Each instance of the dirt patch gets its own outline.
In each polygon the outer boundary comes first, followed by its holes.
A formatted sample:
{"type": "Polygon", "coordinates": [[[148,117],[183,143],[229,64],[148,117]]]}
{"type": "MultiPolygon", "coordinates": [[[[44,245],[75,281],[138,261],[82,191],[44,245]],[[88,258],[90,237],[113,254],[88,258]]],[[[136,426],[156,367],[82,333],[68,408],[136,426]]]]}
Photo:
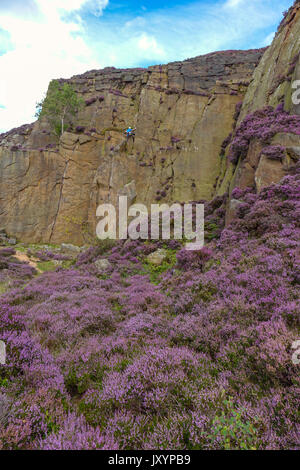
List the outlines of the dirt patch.
{"type": "Polygon", "coordinates": [[[32,267],[36,269],[37,272],[42,273],[42,272],[37,266],[37,262],[40,261],[36,258],[32,257],[29,258],[25,253],[18,251],[15,252],[17,253],[13,256],[16,258],[20,261],[28,264],[32,267]]]}

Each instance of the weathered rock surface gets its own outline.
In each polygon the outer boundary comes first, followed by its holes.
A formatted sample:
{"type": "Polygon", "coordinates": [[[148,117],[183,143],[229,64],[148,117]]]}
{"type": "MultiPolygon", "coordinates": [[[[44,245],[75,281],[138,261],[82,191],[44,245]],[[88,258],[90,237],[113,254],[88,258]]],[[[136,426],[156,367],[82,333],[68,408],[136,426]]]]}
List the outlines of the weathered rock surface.
{"type": "Polygon", "coordinates": [[[148,255],[147,257],[147,261],[151,264],[158,266],[162,264],[165,259],[166,259],[168,254],[166,249],[159,249],[154,252],[148,255]]]}
{"type": "MultiPolygon", "coordinates": [[[[300,115],[300,106],[293,103],[292,96],[295,91],[292,84],[300,78],[300,1],[297,0],[287,13],[284,19],[279,27],[271,46],[266,50],[254,74],[245,96],[237,123],[238,127],[248,115],[267,106],[271,106],[275,109],[279,108],[294,115],[300,115]]],[[[229,183],[229,193],[236,187],[240,188],[253,187],[258,191],[272,183],[276,183],[285,175],[287,171],[299,158],[298,150],[300,146],[300,126],[296,134],[291,134],[288,130],[278,133],[270,139],[269,145],[280,145],[283,149],[284,157],[281,161],[268,158],[262,152],[266,144],[260,139],[251,139],[246,157],[240,160],[236,168],[227,161],[226,169],[221,179],[224,183],[218,189],[218,194],[222,194],[229,183]]],[[[231,208],[235,203],[233,199],[229,197],[227,211],[227,224],[231,221],[235,211],[231,208]]]]}
{"type": "MultiPolygon", "coordinates": [[[[230,162],[226,155],[224,142],[249,113],[269,105],[276,107],[281,103],[285,110],[300,115],[299,105],[292,104],[292,82],[300,76],[300,2],[296,1],[282,22],[271,46],[266,50],[232,51],[219,52],[171,64],[140,69],[113,69],[93,70],[69,80],[86,102],[85,108],[80,112],[75,121],[57,143],[46,121],[42,121],[23,126],[0,136],[0,224],[10,237],[32,242],[58,243],[68,241],[80,246],[87,242],[86,232],[95,234],[97,205],[110,202],[116,206],[119,195],[127,195],[129,204],[136,202],[145,204],[197,200],[207,200],[231,191],[234,187],[245,188],[252,185],[258,192],[265,186],[280,179],[299,156],[300,136],[285,132],[275,135],[268,144],[284,146],[284,158],[277,160],[268,158],[262,153],[266,144],[259,139],[252,139],[245,156],[237,162],[230,162]],[[136,127],[136,137],[126,142],[123,130],[129,125],[136,127]]],[[[239,204],[228,198],[228,222],[239,204]]]]}
{"type": "Polygon", "coordinates": [[[300,2],[297,0],[282,22],[270,47],[267,49],[254,73],[253,79],[246,94],[239,120],[241,121],[248,113],[262,108],[267,105],[276,107],[284,98],[285,109],[294,114],[300,114],[300,105],[294,105],[292,102],[292,94],[295,90],[291,86],[294,80],[299,80],[300,74],[300,2]]]}
{"type": "Polygon", "coordinates": [[[46,122],[38,122],[32,125],[27,125],[0,136],[0,222],[9,235],[26,241],[59,243],[63,241],[70,241],[78,245],[84,244],[83,227],[95,234],[96,218],[96,207],[103,202],[116,203],[119,195],[127,195],[129,203],[138,202],[150,205],[158,200],[162,202],[195,200],[212,198],[215,192],[216,182],[223,164],[220,152],[222,142],[232,129],[236,104],[242,100],[254,70],[262,55],[263,50],[229,51],[210,54],[185,61],[142,69],[119,70],[110,68],[73,77],[70,81],[87,102],[86,107],[77,117],[73,127],[56,143],[46,122]],[[136,126],[136,137],[126,142],[123,132],[127,125],[136,126]]]}
{"type": "Polygon", "coordinates": [[[101,272],[105,271],[111,267],[111,263],[106,259],[98,259],[100,260],[96,260],[95,263],[94,263],[99,273],[103,273],[101,272]]]}
{"type": "Polygon", "coordinates": [[[80,247],[76,246],[72,244],[62,243],[61,246],[61,250],[59,250],[63,253],[69,254],[73,254],[75,255],[80,253],[80,247]]]}

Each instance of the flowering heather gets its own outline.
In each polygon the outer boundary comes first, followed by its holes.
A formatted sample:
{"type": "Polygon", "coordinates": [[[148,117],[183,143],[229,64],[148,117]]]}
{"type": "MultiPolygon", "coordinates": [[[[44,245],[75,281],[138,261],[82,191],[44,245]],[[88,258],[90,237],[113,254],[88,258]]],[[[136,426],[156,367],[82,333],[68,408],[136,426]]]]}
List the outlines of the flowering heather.
{"type": "Polygon", "coordinates": [[[206,247],[198,251],[188,251],[183,248],[177,254],[177,265],[183,270],[187,270],[192,268],[196,268],[201,269],[205,264],[211,257],[212,253],[210,249],[206,247]]]}
{"type": "Polygon", "coordinates": [[[240,158],[245,159],[251,140],[258,139],[267,144],[269,143],[270,139],[280,132],[289,133],[300,135],[300,116],[296,115],[290,115],[278,107],[275,111],[270,105],[261,110],[255,112],[246,116],[236,131],[231,144],[229,154],[229,160],[236,164],[240,158]]]}
{"type": "Polygon", "coordinates": [[[97,101],[97,97],[94,97],[90,98],[86,100],[85,101],[86,106],[89,106],[97,101]]]}
{"type": "Polygon", "coordinates": [[[221,145],[221,156],[224,156],[225,154],[226,149],[230,143],[232,138],[232,134],[231,132],[223,142],[221,145]]]}
{"type": "MultiPolygon", "coordinates": [[[[67,261],[72,259],[70,256],[64,255],[60,253],[54,253],[49,250],[43,249],[45,250],[39,250],[34,253],[34,256],[38,258],[39,260],[44,261],[56,260],[59,261],[67,261]]],[[[29,249],[29,254],[31,254],[31,252],[29,249]]]]}
{"type": "MultiPolygon", "coordinates": [[[[290,8],[289,10],[285,10],[282,14],[283,14],[283,17],[278,27],[278,31],[281,31],[286,24],[291,21],[291,16],[290,14],[293,10],[296,5],[300,3],[300,0],[295,0],[293,4],[290,8]]],[[[294,14],[292,17],[293,18],[294,14]]]]}
{"type": "Polygon", "coordinates": [[[191,95],[195,95],[204,97],[208,97],[211,95],[209,94],[204,92],[196,91],[185,89],[183,91],[184,94],[191,95]]]}
{"type": "Polygon", "coordinates": [[[35,269],[28,265],[21,262],[16,258],[14,256],[16,253],[13,248],[8,247],[6,248],[0,248],[0,294],[1,292],[1,286],[8,286],[12,287],[21,286],[36,274],[35,269]]]}
{"type": "Polygon", "coordinates": [[[283,161],[286,155],[286,151],[285,147],[278,145],[273,145],[275,146],[270,146],[266,147],[262,150],[261,155],[263,155],[272,160],[283,161]]]}
{"type": "Polygon", "coordinates": [[[77,133],[80,133],[85,131],[85,127],[83,126],[77,126],[75,130],[76,130],[77,133]]]}
{"type": "Polygon", "coordinates": [[[123,94],[120,90],[116,89],[110,89],[109,92],[110,93],[116,96],[121,97],[128,98],[128,96],[123,94]]]}
{"type": "MultiPolygon", "coordinates": [[[[205,205],[206,223],[211,242],[198,252],[186,253],[179,241],[123,241],[101,243],[80,254],[72,267],[28,277],[21,286],[15,285],[0,297],[0,338],[7,344],[7,364],[1,367],[0,384],[0,449],[299,449],[299,366],[292,364],[292,343],[299,338],[299,238],[300,230],[299,167],[295,166],[293,174],[255,194],[251,188],[233,190],[232,196],[241,202],[237,216],[225,230],[224,221],[226,198],[218,198],[205,205]],[[169,260],[159,267],[151,267],[146,261],[147,255],[162,247],[168,252],[169,260]],[[111,267],[100,274],[94,262],[106,258],[111,267]]],[[[13,249],[0,249],[0,271],[18,276],[26,265],[14,266],[13,249]]],[[[41,252],[47,257],[53,258],[51,252],[41,252]]]]}
{"type": "Polygon", "coordinates": [[[241,101],[237,103],[235,108],[235,112],[233,117],[235,122],[237,121],[241,111],[243,103],[242,101],[241,101]]]}

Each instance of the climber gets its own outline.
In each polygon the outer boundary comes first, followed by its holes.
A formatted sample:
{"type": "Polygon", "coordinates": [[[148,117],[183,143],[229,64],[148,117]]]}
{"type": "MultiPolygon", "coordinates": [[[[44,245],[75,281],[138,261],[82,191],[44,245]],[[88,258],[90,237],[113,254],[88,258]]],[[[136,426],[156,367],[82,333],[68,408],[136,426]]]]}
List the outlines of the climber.
{"type": "Polygon", "coordinates": [[[134,140],[135,132],[136,128],[131,128],[130,126],[126,129],[125,133],[127,138],[127,142],[129,138],[132,137],[133,137],[134,140]]]}

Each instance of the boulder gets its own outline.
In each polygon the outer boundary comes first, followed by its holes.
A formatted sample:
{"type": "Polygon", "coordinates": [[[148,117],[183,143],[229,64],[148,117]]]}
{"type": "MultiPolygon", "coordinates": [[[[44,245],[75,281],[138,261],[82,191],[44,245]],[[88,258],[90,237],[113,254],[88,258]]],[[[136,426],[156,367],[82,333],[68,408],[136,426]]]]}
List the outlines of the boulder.
{"type": "Polygon", "coordinates": [[[87,251],[91,246],[92,245],[84,245],[80,247],[80,251],[83,252],[87,251]]]}
{"type": "Polygon", "coordinates": [[[148,255],[147,257],[147,261],[151,264],[158,266],[161,265],[168,255],[167,250],[163,249],[159,249],[154,252],[148,255]]]}
{"type": "Polygon", "coordinates": [[[4,235],[0,234],[0,245],[4,245],[7,244],[8,238],[7,239],[6,235],[2,234],[4,235]]]}
{"type": "Polygon", "coordinates": [[[81,251],[79,247],[72,244],[62,243],[61,246],[61,250],[59,250],[63,253],[76,255],[80,253],[81,251]]]}
{"type": "Polygon", "coordinates": [[[257,191],[260,192],[263,188],[268,186],[274,183],[278,183],[285,175],[285,169],[283,164],[281,161],[273,160],[268,159],[265,155],[262,155],[259,164],[255,173],[255,180],[257,191]]]}
{"type": "Polygon", "coordinates": [[[62,260],[54,260],[56,259],[52,260],[53,264],[56,266],[62,266],[63,262],[62,260]]]}
{"type": "Polygon", "coordinates": [[[111,267],[111,263],[106,259],[99,259],[94,262],[94,263],[99,273],[103,273],[101,272],[105,271],[111,267]]]}

